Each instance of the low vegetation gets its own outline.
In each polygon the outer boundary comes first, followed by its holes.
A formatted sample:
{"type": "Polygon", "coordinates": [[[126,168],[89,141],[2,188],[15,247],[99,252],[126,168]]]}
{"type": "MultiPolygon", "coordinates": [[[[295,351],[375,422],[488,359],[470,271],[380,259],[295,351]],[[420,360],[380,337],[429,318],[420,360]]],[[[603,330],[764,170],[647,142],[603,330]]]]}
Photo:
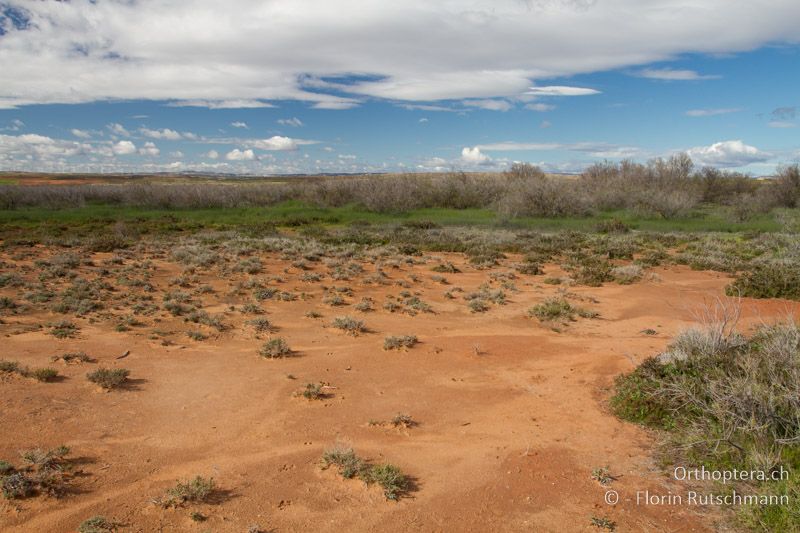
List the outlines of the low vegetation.
{"type": "Polygon", "coordinates": [[[410,483],[407,477],[397,466],[387,463],[373,465],[357,456],[352,448],[342,445],[336,445],[324,452],[322,458],[323,468],[336,467],[341,476],[348,479],[358,478],[368,485],[377,483],[383,490],[384,496],[389,500],[397,500],[408,491],[410,483]]]}
{"type": "Polygon", "coordinates": [[[154,502],[165,508],[182,506],[187,503],[202,503],[208,501],[217,488],[216,484],[213,478],[205,478],[201,476],[197,476],[194,478],[184,482],[179,481],[175,486],[167,490],[164,495],[155,499],[154,502]]]}
{"type": "Polygon", "coordinates": [[[418,343],[417,337],[413,335],[404,335],[402,336],[389,336],[385,338],[383,346],[384,350],[410,349],[418,343]]]}
{"type": "Polygon", "coordinates": [[[122,388],[127,384],[130,373],[129,369],[119,368],[114,369],[100,368],[87,374],[87,379],[91,382],[96,384],[106,390],[110,390],[122,388]]]}
{"type": "Polygon", "coordinates": [[[15,468],[11,463],[0,461],[0,487],[3,497],[9,500],[22,499],[37,495],[46,495],[54,497],[60,497],[66,492],[71,475],[71,464],[68,458],[70,449],[65,446],[47,450],[38,448],[24,451],[19,454],[23,464],[15,468]]]}
{"type": "Polygon", "coordinates": [[[704,328],[686,330],[677,336],[664,353],[646,360],[631,373],[618,379],[611,407],[621,418],[662,430],[665,435],[664,453],[676,463],[723,470],[737,469],[770,472],[782,468],[790,474],[780,481],[750,482],[747,491],[763,495],[789,495],[787,505],[754,505],[744,508],[739,518],[747,525],[770,531],[796,531],[800,502],[795,497],[800,489],[800,338],[800,328],[792,322],[761,326],[751,337],[744,337],[735,330],[735,315],[725,314],[725,318],[704,328]]]}

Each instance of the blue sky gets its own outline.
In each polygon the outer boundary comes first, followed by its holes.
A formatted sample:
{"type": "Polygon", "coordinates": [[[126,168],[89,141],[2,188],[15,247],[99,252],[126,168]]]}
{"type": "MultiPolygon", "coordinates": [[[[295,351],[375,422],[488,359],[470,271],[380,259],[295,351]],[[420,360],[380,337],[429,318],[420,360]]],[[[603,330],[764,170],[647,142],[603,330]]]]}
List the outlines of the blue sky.
{"type": "Polygon", "coordinates": [[[389,1],[235,0],[222,4],[208,0],[155,1],[74,0],[70,2],[0,2],[0,170],[89,171],[198,171],[255,174],[386,171],[501,170],[515,161],[531,162],[553,171],[575,172],[600,159],[648,159],[686,150],[697,163],[765,175],[779,165],[800,161],[800,30],[800,3],[772,0],[749,6],[718,0],[604,0],[389,1]]]}

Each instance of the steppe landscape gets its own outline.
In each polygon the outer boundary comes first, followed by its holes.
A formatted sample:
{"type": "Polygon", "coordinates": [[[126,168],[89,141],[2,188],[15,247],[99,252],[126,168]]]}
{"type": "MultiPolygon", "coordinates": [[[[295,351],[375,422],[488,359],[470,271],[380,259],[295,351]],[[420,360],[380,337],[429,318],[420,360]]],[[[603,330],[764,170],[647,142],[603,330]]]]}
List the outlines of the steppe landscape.
{"type": "MultiPolygon", "coordinates": [[[[0,527],[4,531],[597,531],[711,531],[764,526],[791,529],[798,510],[733,512],[713,506],[637,505],[636,494],[712,490],[714,482],[673,480],[672,465],[796,466],[798,346],[798,245],[795,208],[768,207],[760,214],[741,216],[721,202],[695,205],[674,218],[629,211],[548,219],[586,227],[536,229],[542,220],[520,216],[487,222],[496,212],[475,206],[457,211],[474,224],[449,224],[449,206],[411,205],[400,216],[393,209],[336,207],[321,198],[349,198],[396,183],[391,202],[424,202],[438,189],[457,185],[464,196],[495,184],[494,204],[517,199],[520,191],[550,190],[551,206],[597,177],[549,177],[518,165],[517,175],[339,178],[296,184],[237,185],[163,181],[118,185],[94,177],[48,186],[46,176],[2,186],[2,213],[0,405],[4,416],[0,455],[4,472],[0,527]],[[249,199],[275,195],[275,205],[229,207],[223,191],[249,199]],[[729,370],[713,360],[731,351],[750,358],[729,370]],[[694,229],[637,230],[640,224],[696,225],[694,229]],[[747,337],[761,335],[758,348],[743,351],[747,337]],[[727,225],[726,231],[706,231],[702,225],[727,225]],[[605,502],[608,490],[618,493],[619,502],[605,502]],[[784,224],[762,232],[758,224],[784,224]],[[767,406],[785,413],[777,421],[767,406]],[[766,350],[765,337],[780,347],[766,350]],[[699,404],[685,409],[686,396],[699,404]]],[[[732,175],[715,175],[714,188],[756,187],[745,194],[774,199],[777,191],[800,192],[796,166],[774,180],[756,185],[732,175]]],[[[785,486],[743,483],[739,491],[798,491],[795,470],[785,486]]],[[[681,176],[683,191],[707,181],[681,176]]],[[[606,168],[605,190],[617,174],[606,168]]]]}

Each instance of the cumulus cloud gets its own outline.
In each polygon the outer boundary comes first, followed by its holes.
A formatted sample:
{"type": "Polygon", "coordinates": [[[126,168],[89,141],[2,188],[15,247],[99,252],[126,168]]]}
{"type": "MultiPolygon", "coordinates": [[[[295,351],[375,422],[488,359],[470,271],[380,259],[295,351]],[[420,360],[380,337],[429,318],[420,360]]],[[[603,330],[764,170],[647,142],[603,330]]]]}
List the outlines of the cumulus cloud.
{"type": "Polygon", "coordinates": [[[70,133],[74,136],[83,139],[87,139],[91,138],[91,134],[89,131],[78,129],[71,129],[70,133]]]}
{"type": "Polygon", "coordinates": [[[139,154],[147,156],[154,157],[159,156],[160,152],[159,148],[152,142],[146,142],[138,151],[139,154]]]}
{"type": "MultiPolygon", "coordinates": [[[[184,135],[174,130],[167,128],[159,130],[148,129],[143,127],[138,130],[144,136],[149,138],[176,141],[184,139],[184,135]]],[[[195,137],[194,134],[190,134],[189,138],[195,137]]]]}
{"type": "Polygon", "coordinates": [[[539,96],[583,96],[600,94],[600,91],[589,88],[565,86],[545,86],[541,87],[531,87],[524,93],[528,95],[539,96]]]}
{"type": "Polygon", "coordinates": [[[238,149],[234,149],[226,154],[225,158],[230,161],[251,161],[256,159],[253,149],[248,149],[243,151],[238,149]]]}
{"type": "Polygon", "coordinates": [[[125,127],[118,123],[112,123],[105,126],[112,134],[126,137],[130,137],[130,133],[125,127]]]}
{"type": "Polygon", "coordinates": [[[743,110],[740,108],[715,108],[713,109],[694,109],[686,111],[685,115],[691,117],[704,117],[721,115],[726,114],[735,113],[743,110]]]}
{"type": "Polygon", "coordinates": [[[112,146],[112,150],[115,155],[130,155],[136,153],[136,147],[134,143],[130,141],[124,140],[116,143],[112,146]]]}
{"type": "Polygon", "coordinates": [[[470,165],[482,165],[491,162],[491,158],[485,154],[483,154],[478,146],[473,147],[463,147],[461,154],[461,161],[470,165]]]}
{"type": "MultiPolygon", "coordinates": [[[[39,103],[73,103],[93,101],[143,99],[170,101],[171,105],[215,108],[268,107],[271,101],[292,99],[325,109],[341,109],[359,105],[361,96],[411,102],[518,97],[535,81],[618,68],[639,68],[655,61],[662,62],[686,53],[727,53],[750,50],[766,43],[798,42],[796,22],[800,17],[800,4],[795,0],[771,0],[767,9],[762,3],[713,0],[643,2],[636,0],[605,2],[537,0],[475,0],[470,2],[411,0],[391,4],[350,0],[320,3],[316,0],[230,0],[223,5],[215,0],[93,2],[89,0],[39,2],[8,0],[4,4],[24,12],[29,23],[4,29],[1,59],[0,108],[39,103]],[[333,80],[345,77],[344,88],[311,87],[308,80],[333,80]],[[481,46],[475,47],[475,35],[481,35],[481,46]]],[[[644,69],[642,75],[658,79],[700,79],[708,77],[690,70],[644,69]]]]}
{"type": "Polygon", "coordinates": [[[206,157],[210,159],[215,160],[219,158],[219,153],[215,150],[210,150],[210,151],[206,153],[206,157]]]}
{"type": "Polygon", "coordinates": [[[758,148],[745,144],[740,140],[729,140],[715,143],[709,146],[693,147],[686,152],[697,164],[720,167],[739,167],[754,163],[766,161],[770,155],[757,149],[758,148]]]}
{"type": "Polygon", "coordinates": [[[473,107],[487,110],[504,112],[513,108],[513,105],[509,102],[505,100],[489,99],[481,99],[479,100],[467,100],[463,101],[463,104],[468,107],[473,107]]]}
{"type": "Polygon", "coordinates": [[[721,76],[713,75],[704,75],[692,70],[685,70],[664,68],[662,69],[644,69],[636,72],[635,74],[640,77],[651,79],[671,81],[689,81],[698,80],[717,79],[721,76]]]}
{"type": "Polygon", "coordinates": [[[299,119],[295,117],[287,119],[279,119],[277,122],[282,125],[290,126],[295,127],[301,127],[305,124],[299,119]]]}
{"type": "Polygon", "coordinates": [[[248,124],[242,121],[235,121],[230,124],[230,125],[235,128],[244,129],[249,129],[248,124]]]}
{"type": "Polygon", "coordinates": [[[0,134],[0,154],[4,155],[6,159],[19,158],[29,158],[43,160],[70,157],[94,152],[92,145],[71,141],[60,140],[37,134],[7,135],[0,134]]]}
{"type": "Polygon", "coordinates": [[[243,142],[249,147],[267,151],[291,151],[295,150],[301,145],[316,144],[316,141],[305,140],[301,139],[295,139],[283,136],[273,136],[273,137],[266,139],[244,140],[243,142]]]}

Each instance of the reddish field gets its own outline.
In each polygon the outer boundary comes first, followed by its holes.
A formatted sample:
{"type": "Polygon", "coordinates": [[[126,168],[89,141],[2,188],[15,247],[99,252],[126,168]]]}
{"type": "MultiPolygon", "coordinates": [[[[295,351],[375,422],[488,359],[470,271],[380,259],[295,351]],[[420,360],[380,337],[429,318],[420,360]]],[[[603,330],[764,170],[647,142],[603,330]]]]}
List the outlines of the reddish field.
{"type": "MultiPolygon", "coordinates": [[[[651,270],[656,275],[636,284],[561,288],[543,283],[544,275],[508,275],[513,257],[492,269],[475,269],[456,254],[437,254],[417,263],[383,264],[384,283],[375,283],[375,260],[358,259],[349,280],[331,280],[322,262],[309,263],[303,271],[277,253],[259,253],[263,271],[252,275],[214,267],[190,269],[186,289],[173,285],[183,267],[163,253],[126,253],[111,261],[111,254],[94,253],[73,270],[87,280],[103,278],[114,286],[103,310],[79,318],[24,306],[2,315],[3,358],[33,367],[54,366],[63,377],[51,384],[0,372],[0,459],[17,462],[20,450],[68,445],[73,459],[66,493],[60,499],[44,496],[0,501],[0,531],[71,532],[88,516],[103,515],[119,523],[121,531],[246,531],[255,524],[263,531],[597,531],[589,522],[596,516],[615,521],[619,531],[713,531],[721,516],[712,510],[635,505],[635,491],[677,489],[653,458],[654,435],[610,414],[607,404],[614,377],[663,349],[674,334],[693,323],[695,310],[722,294],[726,276],[675,266],[651,270]],[[397,464],[413,481],[397,502],[385,500],[381,489],[321,467],[322,452],[336,442],[349,443],[365,460],[397,464]],[[151,502],[175,483],[199,475],[215,478],[218,488],[208,502],[165,509],[151,502]],[[559,292],[577,306],[599,312],[599,318],[580,318],[556,329],[526,315],[528,308],[559,292]],[[189,323],[160,309],[164,292],[176,290],[190,293],[193,305],[222,319],[224,330],[189,323]],[[250,291],[234,284],[250,279],[295,295],[295,301],[263,300],[261,315],[245,315],[240,307],[253,299],[250,291]],[[462,297],[485,283],[495,290],[505,281],[507,302],[473,314],[462,297]],[[130,369],[130,382],[124,389],[104,392],[84,377],[98,367],[130,369]],[[132,310],[132,296],[151,294],[159,309],[142,314],[128,331],[114,328],[132,310]],[[382,304],[405,289],[431,306],[431,312],[408,313],[408,305],[390,313],[382,304]],[[276,335],[285,339],[295,353],[282,359],[264,359],[257,354],[264,341],[276,335]],[[333,318],[343,314],[365,321],[367,331],[353,337],[330,326],[333,318]],[[75,338],[55,339],[46,324],[66,317],[80,327],[75,338]],[[420,343],[407,350],[383,350],[386,335],[416,335],[420,343]],[[51,356],[82,350],[97,362],[76,364],[50,363],[51,356]],[[139,277],[148,258],[150,293],[135,285],[119,286],[117,276],[139,277]],[[327,383],[325,399],[314,401],[294,395],[308,383],[327,383]],[[463,272],[443,274],[449,284],[432,280],[431,266],[448,260],[463,272]],[[333,307],[322,302],[334,287],[350,287],[344,306],[333,307]],[[592,479],[592,470],[606,465],[617,479],[607,487],[592,479]],[[260,316],[275,324],[272,333],[257,333],[247,321],[260,316]],[[398,428],[388,423],[398,413],[408,413],[417,424],[398,428]],[[352,307],[366,296],[374,300],[374,311],[360,312],[352,307]],[[620,492],[618,505],[603,503],[608,489],[620,492]],[[202,330],[207,340],[191,340],[186,331],[202,330]],[[307,271],[320,273],[322,281],[302,281],[307,271]],[[455,286],[465,290],[449,300],[444,293],[455,286]],[[197,523],[189,517],[194,510],[207,519],[197,523]],[[320,318],[304,316],[313,309],[320,318]]],[[[32,281],[41,273],[32,260],[50,258],[55,252],[44,248],[18,249],[5,249],[1,271],[32,281]]],[[[744,321],[751,323],[786,313],[786,301],[743,301],[744,321]]],[[[22,289],[6,286],[0,293],[22,304],[22,289]]],[[[558,266],[545,265],[547,276],[559,275],[558,266]]]]}

